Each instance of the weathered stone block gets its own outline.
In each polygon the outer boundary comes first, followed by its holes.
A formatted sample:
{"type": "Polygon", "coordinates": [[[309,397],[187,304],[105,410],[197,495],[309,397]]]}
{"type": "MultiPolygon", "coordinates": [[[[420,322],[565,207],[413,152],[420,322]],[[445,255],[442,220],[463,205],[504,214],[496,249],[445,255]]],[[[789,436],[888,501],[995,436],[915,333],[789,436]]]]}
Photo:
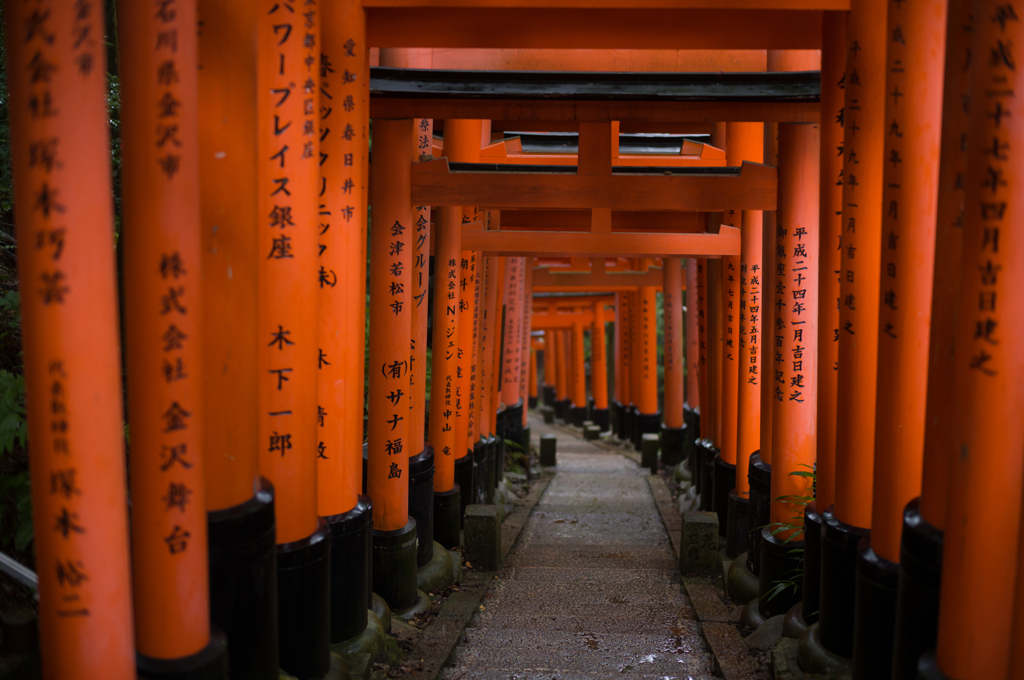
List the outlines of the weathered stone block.
{"type": "Polygon", "coordinates": [[[465,548],[464,552],[466,560],[475,567],[490,570],[496,570],[500,567],[501,555],[501,514],[499,508],[494,505],[468,505],[465,514],[464,536],[465,548]]]}
{"type": "Polygon", "coordinates": [[[720,567],[718,543],[718,516],[715,512],[685,511],[682,515],[682,527],[680,547],[680,569],[683,574],[696,574],[716,578],[720,567]]]}
{"type": "Polygon", "coordinates": [[[556,457],[557,439],[555,435],[547,434],[540,437],[540,464],[546,466],[556,466],[556,457]]]}
{"type": "Polygon", "coordinates": [[[584,433],[585,440],[595,440],[600,438],[601,430],[600,426],[596,425],[590,425],[585,428],[584,433]]]}
{"type": "Polygon", "coordinates": [[[553,407],[549,406],[544,406],[539,409],[541,413],[546,424],[553,424],[555,419],[555,411],[553,407]]]}

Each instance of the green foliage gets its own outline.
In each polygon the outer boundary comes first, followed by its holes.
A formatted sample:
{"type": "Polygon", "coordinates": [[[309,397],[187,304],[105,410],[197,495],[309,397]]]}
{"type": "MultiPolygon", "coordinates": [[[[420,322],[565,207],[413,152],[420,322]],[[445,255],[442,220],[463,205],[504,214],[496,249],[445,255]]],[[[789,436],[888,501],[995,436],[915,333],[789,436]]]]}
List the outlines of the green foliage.
{"type": "MultiPolygon", "coordinates": [[[[775,522],[767,525],[772,536],[783,534],[782,542],[790,542],[796,537],[802,535],[803,528],[802,519],[807,505],[814,500],[814,495],[786,495],[778,497],[775,501],[787,505],[792,511],[790,521],[775,522]]],[[[794,547],[788,554],[798,556],[801,565],[788,573],[785,578],[774,581],[767,595],[768,600],[788,590],[797,591],[801,587],[803,580],[802,556],[804,551],[803,547],[794,547]]],[[[800,464],[808,470],[799,470],[791,472],[791,476],[802,477],[810,480],[809,491],[813,486],[816,476],[816,471],[813,465],[800,464]]]]}
{"type": "Polygon", "coordinates": [[[24,449],[27,443],[27,430],[25,400],[25,383],[22,375],[12,373],[6,370],[0,370],[0,453],[7,455],[14,453],[16,443],[24,449]]]}

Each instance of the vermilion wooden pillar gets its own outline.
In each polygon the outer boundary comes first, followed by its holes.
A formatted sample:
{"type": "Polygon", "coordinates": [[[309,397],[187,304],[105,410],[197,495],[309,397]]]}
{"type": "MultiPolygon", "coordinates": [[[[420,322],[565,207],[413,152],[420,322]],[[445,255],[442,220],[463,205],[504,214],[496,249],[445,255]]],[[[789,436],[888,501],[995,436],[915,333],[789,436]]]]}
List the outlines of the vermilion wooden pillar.
{"type": "Polygon", "coordinates": [[[394,610],[403,610],[416,604],[416,522],[408,515],[408,457],[404,450],[407,433],[408,401],[404,394],[408,387],[409,340],[411,332],[411,257],[413,214],[410,195],[410,169],[413,153],[414,126],[412,120],[374,119],[374,161],[371,167],[370,194],[371,217],[370,242],[370,267],[368,441],[367,490],[373,502],[373,587],[394,610]]]}
{"type": "MultiPolygon", "coordinates": [[[[522,327],[522,340],[520,374],[520,393],[522,402],[522,407],[520,415],[520,436],[519,443],[528,455],[530,443],[530,427],[528,423],[528,384],[531,350],[531,337],[534,257],[525,257],[523,261],[523,284],[522,327]]],[[[499,477],[503,477],[503,470],[498,470],[499,477]]]]}
{"type": "Polygon", "coordinates": [[[629,342],[628,332],[629,316],[629,295],[625,292],[616,292],[615,330],[615,383],[616,401],[613,407],[615,412],[612,417],[615,424],[616,434],[620,440],[628,439],[628,424],[629,420],[627,412],[630,401],[630,374],[628,348],[629,342]]]}
{"type": "Polygon", "coordinates": [[[461,448],[456,447],[455,424],[456,420],[457,360],[459,331],[459,264],[461,236],[461,209],[440,206],[437,210],[437,228],[435,240],[433,310],[432,375],[428,442],[435,452],[435,471],[433,480],[435,509],[435,537],[444,547],[449,549],[459,545],[460,487],[455,482],[455,461],[461,448]]]}
{"type": "Polygon", "coordinates": [[[259,286],[260,410],[261,468],[274,484],[276,492],[279,637],[282,669],[301,677],[318,677],[330,668],[329,525],[318,517],[316,448],[318,443],[317,396],[318,367],[329,359],[318,345],[317,314],[319,283],[308,274],[318,270],[319,140],[316,130],[319,95],[318,46],[320,14],[312,9],[300,25],[284,3],[261,0],[258,30],[258,139],[260,195],[257,228],[261,261],[259,286]],[[291,89],[296,82],[306,83],[301,97],[291,89]]]}
{"type": "Polygon", "coordinates": [[[530,356],[529,371],[528,394],[529,404],[532,409],[537,406],[539,396],[538,381],[538,370],[536,349],[531,348],[530,356]]]}
{"type": "MultiPolygon", "coordinates": [[[[488,474],[485,480],[486,502],[493,502],[495,483],[494,469],[498,460],[499,442],[496,424],[496,408],[494,403],[496,367],[494,359],[496,354],[495,347],[500,341],[500,318],[497,312],[498,288],[498,258],[494,256],[483,257],[483,281],[484,289],[479,316],[479,356],[477,361],[480,396],[477,400],[478,429],[485,447],[488,466],[488,474]]],[[[486,211],[487,223],[497,211],[486,211]]]]}
{"type": "Polygon", "coordinates": [[[31,451],[32,510],[39,583],[39,619],[44,677],[58,679],[88,677],[135,678],[127,522],[117,302],[111,208],[102,7],[95,4],[76,12],[70,0],[35,3],[7,3],[5,9],[11,125],[11,157],[14,179],[27,417],[31,451]]]}
{"type": "MultiPolygon", "coordinates": [[[[456,352],[455,405],[455,480],[460,488],[461,518],[466,506],[474,501],[476,481],[476,464],[473,454],[473,443],[475,439],[474,365],[478,317],[477,312],[477,252],[462,250],[459,257],[458,302],[459,325],[456,352]]],[[[452,161],[471,162],[479,159],[481,120],[445,120],[445,155],[452,161]]],[[[461,224],[476,221],[477,210],[473,207],[462,207],[461,224]]]]}
{"type": "Polygon", "coordinates": [[[584,347],[584,336],[582,323],[574,322],[571,331],[572,380],[571,389],[571,406],[572,424],[581,426],[585,419],[587,399],[586,392],[584,347]]]}
{"type": "Polygon", "coordinates": [[[634,445],[639,451],[643,434],[660,432],[661,414],[658,407],[657,372],[657,346],[656,289],[651,286],[641,286],[636,293],[636,347],[634,353],[637,365],[636,421],[634,435],[634,445]]]}
{"type": "MultiPolygon", "coordinates": [[[[483,258],[478,252],[473,251],[471,260],[470,271],[472,278],[472,288],[470,292],[470,308],[469,318],[472,325],[472,334],[469,354],[468,377],[468,403],[467,414],[469,418],[467,432],[467,446],[473,453],[473,459],[478,468],[474,483],[474,496],[478,502],[484,500],[487,473],[486,466],[486,450],[481,440],[478,426],[479,406],[478,402],[482,397],[478,374],[478,361],[480,356],[479,343],[479,329],[483,267],[483,258]]],[[[473,217],[477,217],[479,213],[475,212],[473,217]]]]}
{"type": "Polygon", "coordinates": [[[131,455],[133,582],[139,671],[144,675],[189,672],[227,673],[226,645],[222,635],[210,642],[208,550],[203,448],[201,263],[199,181],[197,52],[194,3],[180,3],[172,16],[162,16],[139,4],[123,3],[119,14],[122,84],[122,136],[126,343],[130,426],[133,439],[131,455]],[[167,95],[182,104],[174,120],[178,145],[157,143],[164,120],[151,103],[167,95]],[[170,324],[184,336],[171,357],[161,337],[170,324]],[[175,47],[156,47],[159,34],[170,31],[182,36],[175,47]],[[179,376],[160,377],[167,360],[190,367],[179,376]]]}
{"type": "MultiPolygon", "coordinates": [[[[686,303],[685,320],[685,364],[686,382],[685,405],[696,414],[700,413],[700,392],[698,384],[699,340],[697,309],[697,259],[690,258],[686,260],[685,271],[686,285],[684,298],[686,303]]],[[[691,438],[697,433],[690,433],[691,438]]]]}
{"type": "Polygon", "coordinates": [[[842,222],[843,152],[843,133],[847,14],[843,12],[825,12],[823,20],[823,46],[821,58],[821,145],[819,225],[820,229],[819,280],[818,290],[819,306],[817,385],[817,464],[815,492],[816,509],[823,510],[834,503],[836,408],[838,369],[840,281],[842,222]]]}
{"type": "MultiPolygon", "coordinates": [[[[196,9],[203,28],[198,40],[199,132],[199,157],[203,287],[202,322],[202,365],[220,367],[202,374],[204,425],[202,434],[209,525],[211,622],[228,636],[229,671],[233,680],[276,680],[279,671],[274,491],[269,481],[260,475],[259,402],[258,284],[263,245],[258,239],[259,205],[257,134],[257,4],[249,1],[211,2],[201,1],[196,9]],[[238,87],[224,88],[228,80],[238,87]]],[[[173,377],[178,376],[178,360],[171,360],[162,368],[173,377]]]]}
{"type": "Polygon", "coordinates": [[[960,286],[966,162],[966,145],[961,143],[968,133],[969,69],[962,68],[970,55],[972,28],[972,3],[968,0],[956,0],[948,5],[942,111],[942,125],[935,228],[935,253],[931,293],[927,388],[923,436],[923,464],[921,497],[908,503],[903,511],[902,540],[892,670],[894,678],[915,677],[919,657],[935,645],[938,622],[939,589],[942,551],[942,530],[946,524],[950,470],[962,460],[950,445],[960,414],[958,400],[949,399],[954,390],[955,354],[953,350],[957,305],[950,301],[958,299],[960,286]]]}
{"type": "Polygon", "coordinates": [[[877,373],[880,261],[882,241],[882,171],[889,153],[885,142],[890,123],[885,118],[887,29],[880,17],[886,15],[887,3],[882,0],[854,0],[848,19],[844,117],[843,211],[838,361],[842,369],[838,374],[834,509],[818,508],[823,514],[819,639],[826,649],[843,657],[853,656],[854,575],[857,543],[870,529],[877,373]]]}
{"type": "MultiPolygon", "coordinates": [[[[429,261],[430,257],[430,206],[419,205],[414,208],[411,242],[412,252],[411,326],[408,398],[409,416],[405,451],[409,458],[409,514],[416,520],[418,538],[417,563],[420,568],[433,559],[433,494],[434,452],[426,447],[425,434],[426,398],[429,261]]],[[[429,69],[432,61],[431,48],[386,48],[380,50],[380,65],[389,67],[429,69]]],[[[432,134],[432,119],[414,119],[413,159],[418,160],[422,154],[431,154],[432,134]]]]}
{"type": "Polygon", "coordinates": [[[368,142],[369,126],[368,56],[365,41],[365,12],[356,1],[324,3],[320,64],[322,104],[319,108],[320,182],[318,221],[318,353],[324,360],[318,362],[317,447],[318,511],[330,525],[332,553],[346,558],[331,560],[331,642],[341,642],[360,634],[368,627],[367,601],[371,598],[368,567],[371,544],[372,505],[369,497],[362,494],[366,299],[368,142]]]}
{"type": "Polygon", "coordinates": [[[945,47],[947,0],[930,0],[905,6],[893,0],[889,4],[889,27],[902,29],[903,41],[889,41],[885,119],[889,124],[883,180],[881,300],[878,343],[878,373],[871,534],[859,554],[854,649],[854,678],[871,678],[891,672],[903,515],[906,505],[920,494],[923,455],[930,311],[932,292],[945,47]]]}
{"type": "Polygon", "coordinates": [[[799,593],[782,594],[768,598],[772,583],[799,566],[799,560],[794,558],[790,541],[802,539],[803,505],[797,499],[811,496],[811,480],[804,474],[812,471],[816,452],[815,425],[815,372],[817,329],[818,240],[820,139],[817,125],[779,124],[779,208],[776,216],[774,288],[770,301],[775,310],[774,329],[771,334],[772,428],[771,522],[795,524],[795,530],[776,532],[767,528],[761,530],[760,581],[760,610],[765,617],[784,613],[799,600],[799,593]]]}
{"type": "Polygon", "coordinates": [[[683,354],[683,308],[682,301],[683,287],[682,260],[678,258],[663,258],[663,318],[664,420],[661,431],[661,457],[664,464],[674,466],[683,459],[685,434],[683,414],[684,403],[683,354]]]}
{"type": "Polygon", "coordinates": [[[564,417],[564,412],[561,405],[564,405],[567,389],[566,370],[564,358],[564,341],[563,332],[557,329],[551,330],[552,350],[552,357],[554,360],[554,368],[556,372],[556,408],[559,412],[560,417],[564,417]]]}
{"type": "Polygon", "coordinates": [[[962,277],[956,325],[954,397],[960,402],[957,424],[948,450],[957,462],[951,472],[943,561],[936,668],[948,678],[1010,678],[1020,674],[1020,650],[1013,648],[1013,579],[1006,574],[1019,556],[1024,453],[1024,367],[1019,350],[1019,333],[1024,327],[1024,250],[1020,225],[1023,175],[1014,160],[1024,141],[1024,109],[1013,95],[1024,86],[1011,46],[1024,40],[1021,3],[986,2],[974,5],[971,76],[971,100],[963,237],[962,277]]]}
{"type": "Polygon", "coordinates": [[[609,415],[609,406],[607,376],[607,360],[605,314],[605,301],[595,303],[593,310],[594,318],[591,335],[591,390],[594,401],[590,419],[604,431],[610,430],[609,415]]]}

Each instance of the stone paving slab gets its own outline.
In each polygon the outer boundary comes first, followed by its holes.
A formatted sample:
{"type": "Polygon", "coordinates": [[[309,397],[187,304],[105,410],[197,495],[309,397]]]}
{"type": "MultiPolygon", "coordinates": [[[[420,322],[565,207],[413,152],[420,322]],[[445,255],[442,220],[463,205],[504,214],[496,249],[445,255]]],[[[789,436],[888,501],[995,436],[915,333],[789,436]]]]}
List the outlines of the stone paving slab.
{"type": "Polygon", "coordinates": [[[643,469],[620,454],[533,420],[531,434],[536,438],[551,431],[558,437],[557,467],[551,468],[555,474],[506,559],[506,566],[492,586],[442,677],[448,680],[573,680],[629,677],[668,680],[712,677],[714,661],[694,619],[694,611],[680,585],[677,561],[643,469]]]}

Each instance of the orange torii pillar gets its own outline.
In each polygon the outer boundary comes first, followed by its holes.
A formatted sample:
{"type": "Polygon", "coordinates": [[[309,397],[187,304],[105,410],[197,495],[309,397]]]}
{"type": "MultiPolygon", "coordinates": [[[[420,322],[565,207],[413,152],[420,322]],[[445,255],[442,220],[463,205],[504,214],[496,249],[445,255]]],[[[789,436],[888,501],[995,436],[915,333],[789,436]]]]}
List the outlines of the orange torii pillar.
{"type": "MultiPolygon", "coordinates": [[[[715,462],[720,452],[718,445],[721,441],[722,421],[721,387],[722,367],[722,277],[723,262],[721,258],[706,259],[704,284],[706,305],[705,305],[707,389],[708,395],[704,420],[707,432],[702,441],[701,492],[699,508],[703,511],[715,511],[715,482],[714,478],[715,462]]],[[[724,522],[720,521],[719,528],[721,533],[724,522]]]]}
{"type": "Polygon", "coordinates": [[[684,421],[683,334],[682,304],[683,286],[682,259],[675,257],[663,259],[663,329],[664,421],[661,428],[661,459],[663,464],[674,467],[683,460],[687,427],[684,421]]]}
{"type": "Polygon", "coordinates": [[[587,418],[587,400],[586,396],[584,335],[582,323],[577,321],[573,323],[570,332],[572,377],[570,393],[571,402],[568,421],[579,428],[587,418]]]}
{"type": "Polygon", "coordinates": [[[460,545],[461,488],[455,481],[455,459],[462,447],[457,447],[455,433],[456,411],[458,333],[459,317],[458,311],[459,297],[458,281],[461,234],[461,209],[452,207],[438,207],[437,212],[434,263],[432,362],[432,375],[428,442],[435,452],[434,495],[434,537],[444,548],[450,549],[460,545]]]}
{"type": "Polygon", "coordinates": [[[923,464],[920,497],[909,502],[903,512],[892,673],[894,679],[916,678],[917,664],[922,654],[935,646],[938,626],[940,579],[942,568],[943,531],[946,527],[950,476],[959,455],[951,446],[961,411],[959,400],[949,398],[955,387],[956,357],[953,349],[956,327],[957,300],[960,291],[963,232],[962,224],[966,183],[962,181],[966,171],[966,146],[960,142],[968,134],[970,117],[964,105],[969,99],[970,69],[963,68],[971,48],[973,2],[969,0],[955,0],[949,4],[946,26],[945,77],[943,87],[941,140],[935,225],[935,252],[931,293],[927,387],[923,437],[923,464]]]}
{"type": "Polygon", "coordinates": [[[839,338],[835,459],[835,502],[831,508],[817,507],[823,515],[820,620],[804,634],[804,641],[845,658],[853,655],[854,590],[858,543],[870,531],[879,323],[883,169],[888,155],[887,136],[890,122],[885,118],[886,80],[886,55],[890,37],[885,22],[878,19],[887,14],[886,0],[853,0],[848,17],[845,82],[843,200],[839,338]]]}
{"type": "MultiPolygon", "coordinates": [[[[433,543],[433,496],[434,452],[425,442],[428,304],[430,244],[430,206],[416,206],[414,210],[411,240],[412,254],[411,327],[408,400],[409,418],[405,450],[409,458],[409,515],[416,520],[418,537],[417,566],[422,567],[428,564],[434,556],[433,543]]],[[[380,66],[422,69],[429,69],[432,61],[431,48],[385,48],[380,51],[380,66]]],[[[414,119],[413,159],[430,153],[432,136],[432,119],[414,119]]]]}
{"type": "Polygon", "coordinates": [[[696,266],[695,277],[696,281],[694,302],[697,331],[698,349],[695,367],[697,373],[698,397],[701,407],[698,420],[699,437],[695,438],[695,444],[691,454],[691,471],[698,496],[704,489],[704,461],[708,440],[712,433],[710,399],[708,388],[707,339],[707,310],[706,285],[707,275],[706,271],[707,259],[699,258],[693,260],[696,266]]]}
{"type": "MultiPolygon", "coordinates": [[[[473,453],[476,470],[474,485],[473,502],[480,504],[485,501],[486,495],[487,480],[490,476],[487,439],[482,437],[479,429],[480,401],[483,396],[479,377],[478,366],[481,357],[480,346],[480,312],[483,287],[484,260],[482,254],[474,251],[471,266],[472,283],[473,287],[470,302],[470,317],[472,325],[471,350],[469,356],[469,389],[467,445],[473,453]]],[[[480,211],[475,211],[474,222],[480,211]]]]}
{"type": "MultiPolygon", "coordinates": [[[[492,375],[488,407],[494,434],[492,476],[495,485],[500,481],[498,477],[504,465],[505,453],[505,406],[502,402],[503,372],[503,353],[505,337],[505,314],[504,305],[507,262],[509,258],[497,256],[494,260],[493,278],[494,288],[494,321],[493,340],[487,360],[491,368],[492,375]]],[[[492,229],[500,229],[500,210],[491,210],[488,215],[488,227],[492,229]]]]}
{"type": "Polygon", "coordinates": [[[549,329],[543,329],[543,347],[542,352],[543,378],[543,385],[541,395],[543,403],[546,407],[554,407],[555,399],[556,373],[557,371],[556,365],[557,361],[556,353],[554,349],[554,333],[549,329]]]}
{"type": "Polygon", "coordinates": [[[842,155],[847,12],[830,11],[824,13],[821,61],[821,91],[819,199],[819,275],[818,286],[819,314],[817,348],[817,411],[815,499],[806,505],[804,513],[803,593],[801,606],[792,608],[786,620],[792,635],[797,635],[819,618],[822,509],[834,503],[836,408],[838,368],[840,272],[841,260],[843,161],[842,155]]]}
{"type": "MultiPolygon", "coordinates": [[[[528,459],[530,444],[530,427],[528,421],[528,377],[530,365],[533,286],[533,272],[535,261],[533,257],[525,257],[523,261],[523,303],[521,307],[521,315],[522,343],[520,359],[520,393],[523,404],[520,419],[520,438],[518,442],[528,459]]],[[[499,480],[503,477],[503,470],[498,470],[499,480]]]]}
{"type": "Polygon", "coordinates": [[[692,459],[694,444],[700,436],[700,398],[698,365],[699,361],[699,341],[697,309],[697,259],[691,258],[686,260],[685,272],[686,286],[684,295],[685,307],[685,386],[684,419],[687,430],[685,441],[685,458],[691,477],[694,469],[692,459]]]}
{"type": "MultiPolygon", "coordinates": [[[[504,439],[519,443],[522,438],[522,418],[523,402],[520,390],[521,384],[520,380],[523,322],[522,306],[528,301],[523,295],[524,281],[525,258],[519,257],[506,258],[504,293],[505,297],[505,322],[502,363],[503,369],[501,396],[505,409],[503,413],[504,427],[504,439]]],[[[501,479],[501,469],[497,478],[501,479]]]]}
{"type": "MultiPolygon", "coordinates": [[[[729,212],[732,225],[741,227],[741,255],[722,257],[722,305],[721,310],[723,335],[721,360],[722,382],[721,409],[722,416],[721,453],[715,458],[713,507],[719,516],[719,532],[727,538],[726,553],[730,558],[746,552],[749,506],[748,498],[735,493],[738,474],[746,475],[750,456],[759,447],[759,443],[744,454],[744,460],[739,461],[738,446],[740,428],[747,429],[744,440],[748,443],[760,434],[759,420],[748,418],[741,423],[739,416],[740,386],[745,385],[748,398],[751,386],[746,380],[748,361],[741,348],[744,309],[742,283],[743,278],[742,241],[747,241],[747,252],[752,253],[751,243],[762,240],[753,235],[754,228],[761,228],[761,213],[749,211],[729,212]]],[[[728,123],[726,135],[727,163],[737,167],[746,161],[763,163],[764,127],[763,123],[728,123]]]]}
{"type": "MultiPolygon", "coordinates": [[[[103,13],[101,5],[74,12],[70,2],[6,3],[11,124],[11,154],[14,177],[27,417],[31,460],[32,511],[39,584],[39,618],[44,678],[108,677],[123,680],[136,678],[126,500],[117,299],[112,226],[103,13]],[[74,36],[93,36],[76,43],[74,36]]],[[[159,537],[168,552],[190,537],[170,533],[159,537]]]]}
{"type": "Polygon", "coordinates": [[[638,404],[643,387],[640,376],[642,364],[640,357],[641,340],[637,325],[642,322],[642,316],[640,310],[640,300],[639,289],[629,294],[629,313],[628,324],[625,329],[628,338],[627,351],[627,356],[629,363],[629,378],[631,387],[629,404],[627,406],[627,431],[630,442],[639,450],[638,424],[636,416],[638,412],[638,404]]]}
{"type": "MultiPolygon", "coordinates": [[[[220,367],[202,374],[203,448],[206,483],[209,550],[211,623],[227,635],[231,680],[276,680],[279,672],[274,488],[260,473],[259,407],[258,338],[258,287],[260,262],[266,255],[255,228],[260,219],[258,209],[257,106],[257,53],[255,40],[238,40],[239,36],[254,37],[259,14],[257,4],[246,0],[203,5],[197,9],[203,29],[198,38],[198,75],[199,109],[207,114],[199,118],[199,157],[203,287],[202,314],[202,365],[220,367]],[[228,80],[239,87],[224,88],[228,80]]],[[[191,370],[170,351],[161,371],[164,379],[180,379],[191,370]]]]}
{"type": "Polygon", "coordinates": [[[614,432],[620,440],[628,440],[627,419],[627,406],[629,402],[629,379],[628,336],[629,296],[627,292],[615,292],[614,350],[615,354],[614,377],[615,399],[610,406],[610,418],[614,432]]]}
{"type": "Polygon", "coordinates": [[[776,584],[800,567],[800,557],[793,554],[794,548],[802,545],[804,504],[800,499],[810,497],[816,448],[815,429],[816,399],[815,375],[818,305],[817,300],[820,139],[818,124],[779,124],[779,200],[775,229],[774,285],[769,303],[774,309],[770,364],[772,385],[772,457],[770,527],[760,526],[759,611],[765,618],[785,613],[800,602],[800,588],[778,592],[776,584]],[[778,532],[779,524],[791,524],[792,528],[778,532]]]}
{"type": "MultiPolygon", "coordinates": [[[[456,366],[454,408],[455,415],[454,428],[455,481],[460,487],[460,525],[464,520],[465,507],[475,502],[478,466],[474,454],[475,425],[473,372],[478,320],[477,312],[478,300],[477,252],[461,250],[459,257],[457,301],[459,310],[458,339],[456,345],[456,366]]],[[[481,141],[481,120],[458,119],[445,121],[444,153],[451,161],[469,162],[478,160],[481,141]]],[[[477,208],[463,206],[460,218],[462,225],[476,220],[477,208]]]]}
{"type": "MultiPolygon", "coordinates": [[[[485,503],[492,503],[496,482],[496,474],[499,446],[496,423],[496,410],[494,406],[494,387],[496,372],[495,361],[496,345],[500,343],[500,316],[497,307],[499,280],[499,258],[495,256],[483,257],[483,282],[482,309],[479,314],[479,355],[477,363],[480,395],[477,400],[478,430],[481,435],[481,440],[486,448],[487,475],[484,481],[485,503]]],[[[497,211],[486,211],[487,222],[497,215],[497,211]]]]}
{"type": "Polygon", "coordinates": [[[958,413],[945,454],[952,461],[943,552],[937,655],[923,657],[921,666],[930,677],[972,680],[983,678],[1019,678],[1024,671],[1024,612],[1022,608],[1020,547],[1024,449],[1024,367],[1020,354],[1020,333],[1024,328],[1024,232],[1020,231],[1024,177],[1014,159],[1024,145],[1024,110],[1017,96],[1024,84],[1011,47],[1024,44],[1024,7],[1019,3],[974,3],[969,140],[967,154],[960,295],[956,320],[954,391],[958,413]],[[1016,562],[1017,579],[1009,578],[1016,562]]]}
{"type": "Polygon", "coordinates": [[[321,350],[325,361],[318,362],[317,449],[318,512],[329,524],[332,555],[339,556],[331,561],[331,643],[352,639],[374,626],[368,604],[371,600],[370,570],[372,505],[369,496],[361,494],[363,473],[363,426],[366,299],[368,143],[369,70],[365,38],[365,12],[356,1],[324,3],[320,69],[321,104],[319,108],[320,166],[321,178],[318,217],[318,357],[321,350]]]}
{"type": "MultiPolygon", "coordinates": [[[[226,644],[222,632],[211,639],[206,504],[203,448],[201,262],[199,180],[197,50],[195,4],[185,2],[171,16],[152,12],[144,4],[126,3],[121,5],[122,103],[125,310],[129,424],[132,436],[131,459],[133,579],[138,667],[141,675],[179,678],[189,674],[227,676],[226,644]],[[181,103],[175,117],[177,145],[156,143],[166,120],[152,104],[165,95],[181,103]],[[168,353],[161,337],[172,324],[182,336],[173,358],[190,368],[179,377],[160,378],[168,353]],[[159,35],[172,30],[181,37],[174,49],[159,42],[159,35]]],[[[74,489],[73,475],[65,488],[74,489]]]]}
{"type": "Polygon", "coordinates": [[[914,3],[889,2],[888,26],[902,30],[902,41],[889,41],[886,93],[886,160],[883,173],[880,328],[878,334],[878,373],[874,445],[874,477],[870,535],[859,547],[854,630],[853,677],[862,679],[884,677],[891,672],[903,517],[906,505],[920,494],[923,460],[929,333],[932,292],[945,48],[947,0],[924,0],[914,3]]]}
{"type": "Polygon", "coordinates": [[[590,416],[590,420],[600,427],[602,432],[610,430],[607,373],[607,362],[605,312],[605,301],[594,303],[593,311],[594,317],[591,334],[591,390],[593,401],[590,416]]]}
{"type": "MultiPolygon", "coordinates": [[[[370,169],[370,267],[368,437],[367,491],[373,502],[372,582],[374,591],[382,596],[392,610],[408,610],[417,604],[416,567],[417,523],[408,513],[408,454],[403,450],[408,434],[408,402],[404,392],[408,390],[409,339],[411,335],[411,275],[414,216],[411,201],[411,168],[414,144],[414,120],[375,119],[374,124],[374,160],[370,169]]],[[[465,441],[456,443],[457,448],[465,449],[465,441]]]]}
{"type": "Polygon", "coordinates": [[[318,269],[318,206],[320,202],[319,138],[315,131],[319,97],[319,13],[309,9],[300,23],[282,2],[259,1],[258,50],[257,142],[260,197],[258,205],[257,235],[261,248],[259,291],[260,408],[261,468],[274,485],[276,491],[278,610],[281,668],[298,677],[323,677],[330,669],[330,544],[328,523],[317,515],[317,395],[318,367],[332,360],[319,345],[317,330],[318,280],[309,275],[318,269]]]}
{"type": "Polygon", "coordinates": [[[658,405],[657,364],[657,333],[656,288],[652,286],[640,286],[636,294],[637,304],[636,315],[637,343],[634,354],[636,360],[638,383],[633,444],[636,449],[640,450],[644,434],[659,434],[661,427],[661,415],[658,405]]]}
{"type": "Polygon", "coordinates": [[[538,370],[537,361],[537,353],[538,349],[531,345],[528,386],[528,406],[531,410],[537,408],[539,401],[538,370]]]}
{"type": "Polygon", "coordinates": [[[554,405],[557,417],[564,420],[564,412],[565,396],[567,392],[567,379],[564,355],[564,334],[562,330],[558,329],[551,329],[552,353],[552,357],[554,360],[554,368],[556,372],[556,377],[555,400],[554,405]]]}

